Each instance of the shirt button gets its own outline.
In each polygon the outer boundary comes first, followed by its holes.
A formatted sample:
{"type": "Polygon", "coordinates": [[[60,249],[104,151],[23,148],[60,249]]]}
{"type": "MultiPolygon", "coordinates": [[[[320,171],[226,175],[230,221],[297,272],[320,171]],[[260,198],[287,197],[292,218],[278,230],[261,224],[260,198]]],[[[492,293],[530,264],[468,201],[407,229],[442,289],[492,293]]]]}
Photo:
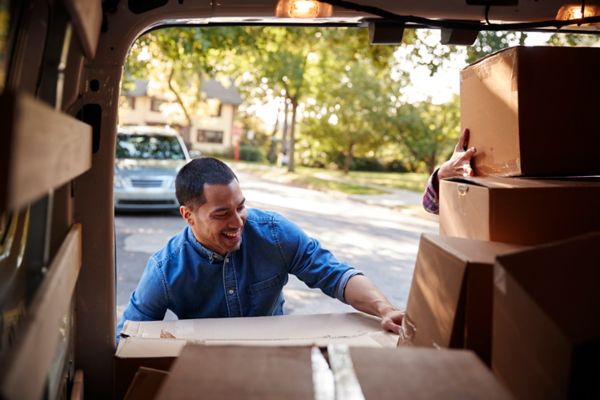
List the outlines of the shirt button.
{"type": "Polygon", "coordinates": [[[233,289],[229,289],[228,292],[228,294],[233,295],[235,292],[235,290],[233,289]]]}
{"type": "Polygon", "coordinates": [[[228,263],[229,259],[227,258],[225,258],[224,262],[227,263],[228,263]]]}

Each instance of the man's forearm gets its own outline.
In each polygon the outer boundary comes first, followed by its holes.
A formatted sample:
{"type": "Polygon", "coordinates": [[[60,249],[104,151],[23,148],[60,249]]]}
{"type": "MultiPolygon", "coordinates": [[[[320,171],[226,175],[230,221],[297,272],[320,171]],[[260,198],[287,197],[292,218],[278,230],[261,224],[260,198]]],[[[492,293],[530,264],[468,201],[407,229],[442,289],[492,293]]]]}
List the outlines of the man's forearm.
{"type": "Polygon", "coordinates": [[[362,275],[354,275],[347,283],[345,290],[345,298],[346,302],[358,310],[381,318],[381,324],[384,330],[400,333],[400,327],[404,314],[403,312],[395,308],[383,294],[375,286],[369,279],[362,275]]]}
{"type": "Polygon", "coordinates": [[[391,311],[396,310],[389,301],[373,283],[366,277],[362,275],[354,275],[348,282],[345,289],[345,298],[346,302],[358,310],[373,315],[380,317],[391,311]]]}

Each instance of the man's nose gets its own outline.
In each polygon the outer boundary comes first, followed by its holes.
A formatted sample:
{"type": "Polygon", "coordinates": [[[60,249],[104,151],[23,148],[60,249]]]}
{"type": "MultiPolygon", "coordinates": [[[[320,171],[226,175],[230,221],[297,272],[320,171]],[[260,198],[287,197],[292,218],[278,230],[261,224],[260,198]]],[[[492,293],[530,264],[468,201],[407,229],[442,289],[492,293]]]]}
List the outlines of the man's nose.
{"type": "Polygon", "coordinates": [[[230,220],[230,222],[234,227],[239,227],[243,226],[244,221],[243,214],[238,212],[234,212],[232,220],[230,220]]]}

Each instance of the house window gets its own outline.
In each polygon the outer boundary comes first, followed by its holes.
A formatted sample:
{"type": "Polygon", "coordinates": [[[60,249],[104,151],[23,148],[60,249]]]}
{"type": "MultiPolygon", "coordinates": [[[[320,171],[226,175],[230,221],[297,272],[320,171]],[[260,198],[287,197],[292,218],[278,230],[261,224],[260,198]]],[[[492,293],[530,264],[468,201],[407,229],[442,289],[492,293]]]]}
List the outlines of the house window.
{"type": "Polygon", "coordinates": [[[119,99],[119,108],[122,110],[126,110],[131,111],[135,109],[135,97],[125,96],[120,96],[119,99]]]}
{"type": "Polygon", "coordinates": [[[165,101],[154,98],[152,98],[151,101],[151,111],[156,112],[161,112],[161,107],[165,102],[165,101]]]}
{"type": "Polygon", "coordinates": [[[222,108],[222,104],[220,100],[215,98],[211,98],[207,100],[207,107],[208,115],[211,117],[220,117],[221,115],[222,108]]]}
{"type": "Polygon", "coordinates": [[[197,130],[197,142],[204,143],[216,143],[223,144],[223,131],[209,130],[197,130]]]}

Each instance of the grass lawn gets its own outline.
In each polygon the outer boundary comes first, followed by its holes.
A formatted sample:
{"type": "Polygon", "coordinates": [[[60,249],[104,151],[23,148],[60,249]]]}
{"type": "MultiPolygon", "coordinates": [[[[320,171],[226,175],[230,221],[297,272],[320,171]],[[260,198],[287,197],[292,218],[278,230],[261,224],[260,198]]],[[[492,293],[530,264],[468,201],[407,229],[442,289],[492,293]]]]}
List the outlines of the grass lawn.
{"type": "Polygon", "coordinates": [[[227,161],[233,168],[262,175],[268,178],[288,183],[319,190],[331,190],[351,194],[383,194],[396,189],[403,189],[422,193],[428,178],[428,174],[416,173],[365,172],[359,171],[351,171],[348,175],[344,175],[342,171],[303,167],[299,166],[294,173],[288,173],[286,168],[255,163],[227,161]]]}

